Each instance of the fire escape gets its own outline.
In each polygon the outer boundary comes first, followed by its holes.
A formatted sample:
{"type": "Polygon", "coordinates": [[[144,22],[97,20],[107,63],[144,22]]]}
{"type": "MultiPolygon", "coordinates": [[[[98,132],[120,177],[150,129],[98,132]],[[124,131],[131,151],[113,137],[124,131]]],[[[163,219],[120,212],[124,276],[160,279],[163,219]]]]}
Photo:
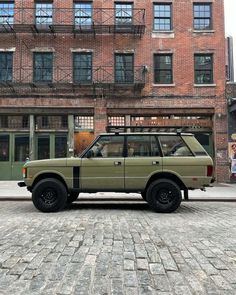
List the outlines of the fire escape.
{"type": "MultiPolygon", "coordinates": [[[[145,31],[145,10],[143,9],[116,7],[112,9],[100,8],[94,8],[84,5],[72,8],[56,8],[43,6],[34,8],[17,8],[13,6],[15,5],[4,7],[0,5],[0,40],[5,36],[14,38],[20,45],[20,51],[22,51],[24,46],[30,51],[30,46],[24,38],[26,36],[30,36],[35,39],[37,45],[37,39],[50,38],[57,38],[66,34],[78,38],[92,38],[97,39],[102,35],[107,34],[112,35],[115,37],[123,34],[137,38],[141,38],[145,31]]],[[[65,92],[69,90],[76,91],[79,89],[81,93],[90,91],[94,96],[98,91],[118,93],[120,91],[129,91],[140,92],[145,85],[145,68],[142,66],[137,66],[131,61],[128,68],[123,68],[124,62],[120,61],[118,69],[113,66],[96,66],[92,65],[90,71],[85,76],[76,74],[75,68],[56,64],[51,70],[51,74],[45,79],[37,79],[35,73],[38,70],[31,66],[25,65],[21,57],[19,63],[13,62],[3,65],[0,64],[0,89],[2,93],[13,92],[19,92],[24,89],[26,94],[28,90],[40,93],[47,90],[65,92]]]]}

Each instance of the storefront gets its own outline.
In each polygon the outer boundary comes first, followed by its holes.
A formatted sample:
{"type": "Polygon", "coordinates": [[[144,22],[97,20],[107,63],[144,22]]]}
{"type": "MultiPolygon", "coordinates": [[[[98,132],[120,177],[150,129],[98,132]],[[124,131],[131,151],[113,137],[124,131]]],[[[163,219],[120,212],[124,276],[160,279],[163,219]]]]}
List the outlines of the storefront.
{"type": "Polygon", "coordinates": [[[61,158],[71,156],[78,156],[91,142],[94,138],[94,129],[93,116],[82,116],[74,115],[52,116],[48,115],[42,116],[40,115],[18,116],[5,115],[0,117],[0,180],[16,180],[22,178],[22,167],[26,160],[38,160],[50,158],[61,158]]]}

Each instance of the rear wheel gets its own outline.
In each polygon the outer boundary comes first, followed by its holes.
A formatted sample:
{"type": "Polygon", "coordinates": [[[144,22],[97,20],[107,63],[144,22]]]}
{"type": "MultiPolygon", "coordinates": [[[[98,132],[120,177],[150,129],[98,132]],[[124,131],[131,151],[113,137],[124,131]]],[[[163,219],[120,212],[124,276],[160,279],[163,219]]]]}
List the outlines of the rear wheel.
{"type": "Polygon", "coordinates": [[[79,193],[75,192],[70,192],[68,195],[67,200],[67,204],[74,203],[72,202],[76,201],[79,195],[79,193]]]}
{"type": "Polygon", "coordinates": [[[64,208],[66,203],[67,197],[67,191],[63,183],[60,181],[56,179],[52,178],[47,178],[39,181],[34,187],[32,193],[32,200],[34,204],[37,209],[43,212],[55,212],[60,210],[64,208]]]}
{"type": "Polygon", "coordinates": [[[179,207],[182,200],[182,197],[180,189],[178,185],[173,181],[166,179],[162,179],[152,182],[148,187],[146,195],[147,201],[149,205],[154,211],[164,213],[169,213],[174,211],[179,207]]]}

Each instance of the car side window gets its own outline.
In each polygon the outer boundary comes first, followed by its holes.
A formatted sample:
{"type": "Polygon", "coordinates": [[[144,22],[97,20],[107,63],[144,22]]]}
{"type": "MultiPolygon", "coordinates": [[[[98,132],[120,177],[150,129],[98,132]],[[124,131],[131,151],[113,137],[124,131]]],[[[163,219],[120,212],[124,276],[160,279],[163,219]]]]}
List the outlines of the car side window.
{"type": "Polygon", "coordinates": [[[91,158],[108,158],[119,157],[123,157],[123,156],[124,136],[101,136],[96,142],[90,149],[87,153],[88,154],[89,154],[91,158]]]}
{"type": "Polygon", "coordinates": [[[164,156],[171,156],[178,157],[189,156],[193,156],[192,152],[190,150],[181,137],[181,136],[174,135],[172,136],[159,136],[159,140],[161,145],[162,151],[164,156]]]}
{"type": "Polygon", "coordinates": [[[142,135],[129,135],[131,136],[127,136],[127,156],[130,157],[144,157],[159,156],[160,154],[159,150],[156,136],[142,135]]]}

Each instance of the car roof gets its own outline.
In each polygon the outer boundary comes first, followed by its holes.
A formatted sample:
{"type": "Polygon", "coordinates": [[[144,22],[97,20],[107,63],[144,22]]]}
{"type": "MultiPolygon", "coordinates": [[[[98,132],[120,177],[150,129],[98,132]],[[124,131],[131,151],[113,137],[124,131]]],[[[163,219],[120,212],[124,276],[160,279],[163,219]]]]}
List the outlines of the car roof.
{"type": "Polygon", "coordinates": [[[174,132],[131,132],[127,133],[123,132],[114,132],[112,133],[101,133],[100,136],[110,135],[114,136],[115,135],[145,135],[175,135],[192,136],[194,135],[191,133],[174,132]]]}

